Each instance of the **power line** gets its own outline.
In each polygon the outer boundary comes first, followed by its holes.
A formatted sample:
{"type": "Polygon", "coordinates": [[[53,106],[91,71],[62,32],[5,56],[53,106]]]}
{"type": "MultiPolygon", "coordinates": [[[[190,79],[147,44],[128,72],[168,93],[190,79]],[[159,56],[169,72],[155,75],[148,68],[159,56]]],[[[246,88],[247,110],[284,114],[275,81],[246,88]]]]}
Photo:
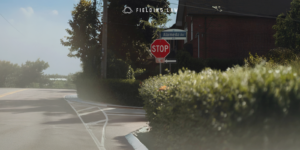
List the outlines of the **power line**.
{"type": "Polygon", "coordinates": [[[3,18],[16,30],[22,35],[23,35],[20,31],[9,22],[2,14],[0,14],[2,17],[3,18]]]}

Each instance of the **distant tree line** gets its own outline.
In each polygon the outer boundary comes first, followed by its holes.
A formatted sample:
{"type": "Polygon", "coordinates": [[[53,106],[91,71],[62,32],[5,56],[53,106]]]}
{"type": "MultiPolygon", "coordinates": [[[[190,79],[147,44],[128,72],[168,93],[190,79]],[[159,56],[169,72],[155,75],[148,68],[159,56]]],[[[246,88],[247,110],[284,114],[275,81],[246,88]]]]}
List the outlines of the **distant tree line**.
{"type": "Polygon", "coordinates": [[[32,88],[74,88],[73,79],[72,80],[73,74],[67,75],[69,76],[55,74],[49,75],[43,73],[43,71],[49,67],[49,64],[42,60],[38,59],[35,61],[27,61],[23,64],[19,65],[18,64],[14,64],[8,61],[1,61],[0,59],[0,87],[12,87],[27,88],[25,87],[32,88]],[[51,81],[50,78],[65,78],[68,80],[64,81],[51,81]]]}
{"type": "Polygon", "coordinates": [[[8,61],[0,61],[0,87],[25,87],[29,85],[30,83],[37,82],[41,80],[43,75],[43,70],[47,69],[50,65],[48,63],[39,59],[35,60],[37,61],[27,61],[23,64],[19,65],[18,64],[14,64],[8,61]]]}

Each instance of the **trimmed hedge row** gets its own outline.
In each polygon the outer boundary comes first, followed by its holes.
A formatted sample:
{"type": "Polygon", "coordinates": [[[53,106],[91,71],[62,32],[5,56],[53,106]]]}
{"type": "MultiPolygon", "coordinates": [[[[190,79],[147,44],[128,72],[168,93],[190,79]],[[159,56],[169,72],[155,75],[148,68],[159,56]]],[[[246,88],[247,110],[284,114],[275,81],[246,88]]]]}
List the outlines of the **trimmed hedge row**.
{"type": "Polygon", "coordinates": [[[284,48],[279,48],[281,47],[275,49],[271,49],[267,54],[265,58],[265,56],[258,56],[257,54],[253,55],[250,53],[249,52],[249,57],[244,60],[246,68],[247,67],[254,67],[258,64],[262,63],[266,63],[266,65],[270,66],[285,65],[294,64],[299,62],[299,52],[298,54],[293,52],[292,50],[284,48]]]}
{"type": "Polygon", "coordinates": [[[203,59],[194,58],[186,51],[178,51],[177,56],[176,54],[177,64],[173,65],[172,65],[176,73],[179,69],[180,69],[184,67],[194,71],[199,72],[206,68],[209,68],[224,71],[229,67],[232,67],[236,65],[244,65],[244,60],[242,59],[219,59],[215,58],[203,59]]]}
{"type": "Polygon", "coordinates": [[[138,90],[139,86],[139,82],[138,80],[130,79],[108,79],[104,80],[96,79],[91,79],[85,78],[87,79],[80,79],[76,81],[76,83],[77,93],[80,98],[85,99],[103,102],[108,103],[125,105],[136,106],[143,106],[143,102],[141,98],[140,99],[138,90]]]}
{"type": "Polygon", "coordinates": [[[236,66],[224,72],[207,69],[199,73],[187,70],[181,71],[177,74],[152,77],[145,81],[139,91],[144,101],[148,119],[156,140],[157,149],[172,149],[223,150],[251,150],[255,149],[262,150],[293,150],[299,148],[300,144],[300,125],[299,119],[300,111],[300,80],[298,67],[282,66],[270,67],[260,64],[253,68],[241,67],[236,66]],[[159,89],[164,84],[166,87],[159,89]]]}

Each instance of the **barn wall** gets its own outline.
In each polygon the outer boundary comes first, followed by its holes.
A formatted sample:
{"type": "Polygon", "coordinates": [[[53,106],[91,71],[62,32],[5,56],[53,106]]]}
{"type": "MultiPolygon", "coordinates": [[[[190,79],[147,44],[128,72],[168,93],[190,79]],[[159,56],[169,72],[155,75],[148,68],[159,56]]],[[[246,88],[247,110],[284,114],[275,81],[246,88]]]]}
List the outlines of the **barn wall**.
{"type": "MultiPolygon", "coordinates": [[[[276,33],[272,28],[276,21],[275,19],[270,19],[254,17],[230,16],[203,16],[199,15],[197,16],[186,16],[185,19],[188,26],[188,43],[193,44],[193,57],[198,57],[198,41],[197,37],[195,37],[197,33],[200,33],[200,58],[244,58],[248,56],[249,52],[253,54],[256,53],[260,55],[264,55],[269,50],[275,47],[275,40],[272,36],[276,33]],[[194,37],[191,41],[191,23],[193,20],[193,33],[194,37]]],[[[179,41],[179,49],[183,48],[183,41],[179,41]]]]}

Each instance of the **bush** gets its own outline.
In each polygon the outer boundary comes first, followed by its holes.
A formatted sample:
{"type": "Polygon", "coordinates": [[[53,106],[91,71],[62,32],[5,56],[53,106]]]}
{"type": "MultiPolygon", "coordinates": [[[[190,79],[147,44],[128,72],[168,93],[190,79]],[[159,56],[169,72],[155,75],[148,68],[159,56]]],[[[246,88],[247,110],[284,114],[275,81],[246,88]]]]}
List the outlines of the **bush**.
{"type": "Polygon", "coordinates": [[[199,59],[193,58],[192,57],[189,53],[190,52],[182,51],[178,51],[177,55],[176,56],[177,63],[176,66],[178,67],[174,69],[177,71],[181,68],[184,67],[194,71],[199,72],[205,68],[206,67],[205,62],[203,59],[199,59]]]}
{"type": "Polygon", "coordinates": [[[237,67],[229,69],[224,72],[207,69],[199,73],[187,70],[181,71],[177,74],[152,77],[145,81],[139,91],[141,96],[145,102],[145,107],[152,131],[155,135],[157,149],[202,149],[221,150],[226,149],[235,150],[239,149],[248,150],[259,149],[257,150],[268,149],[272,150],[277,149],[296,149],[300,146],[298,142],[291,142],[300,138],[297,132],[300,131],[298,117],[300,114],[300,92],[299,94],[300,83],[297,68],[289,66],[281,66],[271,67],[261,65],[252,68],[246,67],[237,67]],[[159,89],[164,84],[166,87],[159,89]]]}
{"type": "Polygon", "coordinates": [[[267,53],[266,57],[264,56],[258,56],[256,53],[254,57],[251,53],[249,53],[249,57],[244,60],[245,62],[245,66],[248,67],[253,67],[259,64],[263,63],[269,66],[284,65],[288,65],[295,61],[298,62],[299,58],[299,56],[291,50],[290,49],[282,48],[278,47],[280,48],[272,49],[267,53]]]}
{"type": "Polygon", "coordinates": [[[273,49],[269,51],[267,56],[269,59],[270,60],[275,63],[279,64],[286,65],[292,62],[293,61],[298,60],[298,56],[291,50],[286,48],[275,48],[277,49],[273,49]]]}
{"type": "Polygon", "coordinates": [[[90,100],[103,102],[108,103],[125,105],[138,106],[143,106],[143,102],[141,98],[139,96],[138,90],[139,86],[139,82],[138,80],[130,79],[107,79],[103,80],[91,77],[84,77],[84,75],[83,75],[76,78],[75,82],[77,90],[77,93],[80,98],[90,100]]]}
{"type": "Polygon", "coordinates": [[[128,74],[130,70],[131,72],[130,67],[127,63],[120,59],[114,59],[112,57],[108,63],[107,70],[107,76],[108,78],[119,79],[127,79],[125,78],[132,77],[130,76],[132,75],[128,76],[128,74]]]}
{"type": "Polygon", "coordinates": [[[206,59],[205,64],[205,66],[212,69],[224,71],[228,68],[230,68],[236,65],[242,66],[243,64],[244,66],[244,61],[241,59],[223,59],[209,58],[211,59],[206,59]]]}
{"type": "Polygon", "coordinates": [[[225,71],[227,68],[232,67],[236,65],[244,65],[244,61],[241,59],[219,59],[215,58],[203,59],[194,58],[188,53],[190,52],[182,51],[178,51],[177,56],[176,54],[177,63],[175,66],[175,72],[176,72],[181,68],[187,68],[194,71],[199,72],[203,70],[205,68],[210,68],[218,70],[225,71]]]}
{"type": "Polygon", "coordinates": [[[267,58],[263,56],[258,56],[256,53],[254,57],[249,51],[249,57],[244,60],[245,62],[245,66],[248,67],[254,67],[258,64],[261,64],[267,62],[267,58]]]}
{"type": "Polygon", "coordinates": [[[139,77],[146,72],[146,69],[141,68],[137,68],[134,72],[134,77],[136,77],[134,78],[139,77]]]}

